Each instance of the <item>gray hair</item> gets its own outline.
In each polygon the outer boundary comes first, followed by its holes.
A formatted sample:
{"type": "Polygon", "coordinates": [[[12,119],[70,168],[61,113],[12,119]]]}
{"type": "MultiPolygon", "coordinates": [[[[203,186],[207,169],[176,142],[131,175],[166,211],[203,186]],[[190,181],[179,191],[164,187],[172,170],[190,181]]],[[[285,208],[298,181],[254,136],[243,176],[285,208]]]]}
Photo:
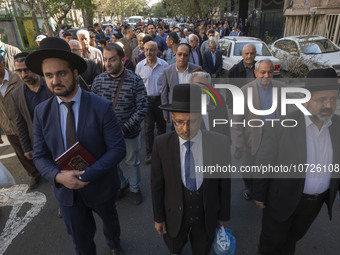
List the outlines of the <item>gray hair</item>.
{"type": "Polygon", "coordinates": [[[194,83],[193,81],[195,77],[203,78],[208,80],[208,84],[210,85],[211,83],[211,77],[209,73],[203,72],[192,72],[194,73],[189,73],[188,77],[187,78],[187,82],[190,83],[194,83]]]}
{"type": "Polygon", "coordinates": [[[77,40],[72,39],[72,40],[69,41],[69,46],[71,43],[75,43],[80,47],[78,48],[82,49],[82,47],[81,43],[77,40]]]}
{"type": "Polygon", "coordinates": [[[142,32],[140,33],[136,36],[137,38],[142,37],[143,39],[146,35],[146,34],[142,32]]]}
{"type": "Polygon", "coordinates": [[[244,46],[241,53],[242,53],[245,48],[250,47],[254,48],[256,54],[256,48],[254,44],[248,44],[244,45],[244,46]]]}
{"type": "Polygon", "coordinates": [[[213,44],[217,46],[217,42],[215,38],[213,37],[211,37],[208,42],[208,46],[213,45],[213,44]]]}
{"type": "Polygon", "coordinates": [[[256,62],[255,65],[255,70],[258,70],[261,63],[270,63],[272,66],[274,71],[274,65],[272,61],[268,58],[264,59],[262,59],[256,62]]]}
{"type": "Polygon", "coordinates": [[[190,34],[188,37],[189,42],[193,41],[195,37],[198,41],[198,36],[194,34],[190,34]]]}
{"type": "Polygon", "coordinates": [[[77,39],[80,35],[84,35],[88,38],[90,38],[90,35],[88,31],[83,29],[79,29],[81,30],[78,30],[76,34],[77,35],[77,39]]]}
{"type": "Polygon", "coordinates": [[[154,41],[149,41],[145,43],[144,46],[147,44],[152,44],[157,50],[158,48],[158,46],[156,42],[154,41]]]}

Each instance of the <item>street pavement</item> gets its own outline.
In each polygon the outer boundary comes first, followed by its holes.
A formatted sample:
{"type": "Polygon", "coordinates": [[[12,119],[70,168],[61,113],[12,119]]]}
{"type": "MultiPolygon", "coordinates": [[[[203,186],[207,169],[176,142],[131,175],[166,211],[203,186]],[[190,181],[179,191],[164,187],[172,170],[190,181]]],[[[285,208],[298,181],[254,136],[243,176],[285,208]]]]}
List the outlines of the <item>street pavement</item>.
{"type": "MultiPolygon", "coordinates": [[[[12,196],[4,195],[4,190],[0,191],[0,255],[71,255],[75,254],[70,236],[68,236],[63,220],[57,217],[57,210],[58,206],[53,194],[52,187],[47,181],[43,182],[26,200],[21,198],[29,194],[14,191],[12,196]],[[11,205],[4,206],[5,201],[11,205]],[[42,209],[36,209],[41,205],[42,209]]],[[[152,205],[150,187],[150,165],[145,165],[144,160],[145,153],[144,140],[142,136],[142,145],[140,154],[142,179],[141,189],[144,199],[142,205],[136,206],[129,200],[128,195],[116,203],[121,225],[121,243],[126,255],[156,255],[169,254],[162,239],[156,232],[153,225],[152,205]]],[[[228,225],[236,238],[236,255],[255,255],[261,226],[261,209],[257,208],[253,202],[244,200],[241,194],[243,187],[242,179],[232,179],[231,219],[228,225]]],[[[333,220],[329,221],[325,205],[305,237],[298,243],[296,255],[333,255],[340,254],[339,234],[340,230],[340,215],[339,200],[334,203],[333,220]]],[[[17,184],[27,184],[29,180],[23,168],[16,157],[4,136],[1,137],[6,141],[0,148],[0,160],[12,174],[17,184]]],[[[108,247],[106,246],[100,219],[96,215],[97,231],[95,238],[98,254],[110,254],[108,247]]],[[[184,249],[183,255],[191,254],[189,244],[184,249]]],[[[234,160],[233,164],[240,165],[240,161],[234,160]]],[[[215,254],[212,250],[211,254],[215,254]]]]}

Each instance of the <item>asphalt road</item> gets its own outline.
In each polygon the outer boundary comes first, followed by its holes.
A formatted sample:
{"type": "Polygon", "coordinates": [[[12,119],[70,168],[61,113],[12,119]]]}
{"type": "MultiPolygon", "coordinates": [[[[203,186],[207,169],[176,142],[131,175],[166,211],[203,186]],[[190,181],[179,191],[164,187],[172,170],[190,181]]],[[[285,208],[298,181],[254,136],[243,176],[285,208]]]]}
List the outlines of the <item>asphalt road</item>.
{"type": "MultiPolygon", "coordinates": [[[[68,255],[75,254],[71,239],[67,233],[63,220],[57,217],[57,203],[50,184],[45,180],[40,187],[31,194],[20,193],[16,190],[10,191],[11,197],[0,189],[0,255],[68,255]],[[42,200],[46,196],[46,203],[42,200]],[[37,210],[39,204],[42,208],[37,210]],[[8,205],[4,206],[6,200],[8,205]],[[28,197],[25,201],[24,197],[28,197]]],[[[144,164],[144,143],[142,143],[141,156],[141,162],[142,181],[141,188],[144,198],[144,202],[138,206],[133,205],[127,196],[116,203],[121,223],[121,244],[127,255],[154,255],[169,254],[162,239],[155,231],[153,225],[152,207],[150,189],[150,166],[144,164]]],[[[261,210],[251,201],[244,200],[241,195],[243,184],[241,179],[232,179],[232,202],[231,219],[228,225],[231,229],[236,238],[236,255],[244,254],[249,255],[255,255],[256,253],[261,224],[261,210]]],[[[333,255],[340,254],[340,244],[339,240],[340,226],[340,213],[339,202],[335,202],[333,211],[334,219],[329,222],[325,205],[305,237],[298,243],[296,255],[333,255]]],[[[13,175],[17,184],[27,184],[29,180],[23,168],[15,156],[11,156],[13,152],[9,144],[0,145],[0,160],[13,175]]],[[[104,239],[100,219],[96,216],[97,226],[97,232],[95,238],[98,254],[110,254],[104,239]]],[[[189,245],[187,245],[182,255],[191,254],[189,245]]],[[[233,162],[239,166],[239,161],[233,162]]],[[[215,254],[212,250],[211,254],[215,254]]]]}

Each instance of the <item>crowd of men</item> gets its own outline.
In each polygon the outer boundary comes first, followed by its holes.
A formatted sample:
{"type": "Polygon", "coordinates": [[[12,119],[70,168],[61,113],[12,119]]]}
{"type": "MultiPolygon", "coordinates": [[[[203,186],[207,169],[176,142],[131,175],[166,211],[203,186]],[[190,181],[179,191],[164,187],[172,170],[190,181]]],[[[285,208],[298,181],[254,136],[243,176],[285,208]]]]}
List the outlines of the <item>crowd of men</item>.
{"type": "MultiPolygon", "coordinates": [[[[275,125],[266,127],[238,126],[230,129],[228,125],[216,126],[213,119],[233,120],[238,123],[256,118],[264,120],[280,117],[280,104],[276,111],[263,116],[255,115],[248,107],[248,92],[252,91],[253,107],[258,110],[271,110],[273,102],[273,91],[280,90],[285,85],[273,80],[274,63],[267,59],[255,62],[256,48],[251,44],[245,45],[242,51],[243,60],[230,70],[229,76],[244,93],[244,115],[233,114],[234,101],[231,94],[220,98],[218,104],[208,100],[206,116],[201,114],[201,91],[212,87],[212,78],[219,78],[222,70],[222,56],[217,40],[228,33],[228,22],[208,26],[203,22],[196,26],[170,28],[152,23],[139,27],[107,27],[104,31],[97,22],[93,28],[77,30],[77,41],[62,27],[59,38],[38,36],[39,49],[29,54],[0,41],[0,126],[31,179],[29,189],[37,188],[42,176],[51,183],[63,218],[74,244],[76,254],[96,255],[96,246],[93,239],[96,229],[93,212],[97,213],[103,222],[106,241],[113,255],[124,254],[120,241],[120,226],[115,202],[128,194],[134,206],[142,203],[140,157],[142,124],[144,120],[146,163],[151,165],[151,187],[155,229],[162,236],[171,254],[180,254],[189,237],[193,254],[209,254],[217,227],[225,226],[230,219],[230,174],[208,178],[195,170],[195,166],[231,164],[231,140],[236,148],[235,159],[242,159],[242,165],[271,164],[340,164],[339,117],[334,114],[340,88],[335,71],[331,68],[311,70],[307,78],[321,78],[323,82],[307,82],[305,88],[310,91],[312,97],[304,102],[304,106],[312,114],[306,117],[298,111],[291,112],[289,117],[298,120],[298,125],[291,129],[275,125]],[[93,164],[78,170],[61,169],[53,161],[76,143],[80,143],[97,160],[93,164]]],[[[329,171],[321,176],[306,170],[306,175],[295,179],[255,178],[245,176],[243,197],[248,200],[253,199],[263,211],[262,228],[258,253],[265,255],[281,254],[285,255],[294,254],[296,242],[304,236],[325,201],[331,218],[333,205],[339,186],[338,180],[329,171]]],[[[248,23],[234,21],[232,28],[245,31],[248,23]]]]}

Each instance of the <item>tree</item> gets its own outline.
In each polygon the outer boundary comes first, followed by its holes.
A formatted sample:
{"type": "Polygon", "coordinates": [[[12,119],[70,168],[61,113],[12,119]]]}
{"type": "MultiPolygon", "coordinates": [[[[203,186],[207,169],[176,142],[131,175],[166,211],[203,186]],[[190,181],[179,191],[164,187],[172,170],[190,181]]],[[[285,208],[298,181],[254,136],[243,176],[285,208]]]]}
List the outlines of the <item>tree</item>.
{"type": "Polygon", "coordinates": [[[95,3],[92,2],[92,0],[74,0],[75,7],[81,10],[82,12],[82,14],[85,28],[86,27],[91,26],[93,25],[93,21],[94,13],[95,12],[97,8],[95,3]]]}
{"type": "Polygon", "coordinates": [[[74,0],[64,0],[60,1],[50,0],[44,0],[46,7],[47,5],[48,12],[52,18],[53,17],[55,20],[60,28],[69,11],[72,7],[73,3],[74,0]]]}
{"type": "Polygon", "coordinates": [[[179,16],[196,18],[203,19],[211,18],[215,14],[216,14],[219,9],[224,9],[225,4],[225,0],[189,0],[185,1],[181,0],[162,0],[162,4],[167,11],[168,16],[179,16]]]}
{"type": "Polygon", "coordinates": [[[167,11],[163,6],[163,4],[159,2],[152,6],[152,16],[157,17],[166,17],[167,15],[167,11]]]}

